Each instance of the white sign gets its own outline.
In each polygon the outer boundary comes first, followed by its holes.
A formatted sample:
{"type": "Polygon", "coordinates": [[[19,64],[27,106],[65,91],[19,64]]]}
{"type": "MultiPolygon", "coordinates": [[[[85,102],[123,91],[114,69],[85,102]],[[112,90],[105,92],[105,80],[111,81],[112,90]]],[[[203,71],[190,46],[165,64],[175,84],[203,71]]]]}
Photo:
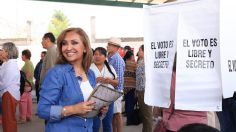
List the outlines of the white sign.
{"type": "Polygon", "coordinates": [[[236,46],[235,42],[236,30],[236,17],[234,17],[233,18],[232,13],[235,9],[236,5],[236,1],[228,0],[222,0],[220,6],[220,17],[221,15],[220,23],[220,28],[221,34],[220,32],[221,50],[221,65],[222,79],[223,97],[225,98],[233,97],[234,91],[236,91],[236,56],[235,52],[236,46]]]}
{"type": "Polygon", "coordinates": [[[178,14],[174,12],[169,11],[170,7],[166,6],[167,7],[161,7],[155,8],[145,7],[145,26],[144,30],[145,34],[144,40],[145,70],[146,81],[145,86],[145,100],[144,98],[146,104],[151,105],[163,107],[169,107],[170,103],[170,86],[172,70],[174,57],[176,51],[177,33],[178,18],[178,14]]]}
{"type": "Polygon", "coordinates": [[[152,55],[161,49],[152,50],[152,42],[160,42],[173,40],[174,44],[172,45],[177,45],[177,68],[176,81],[175,104],[176,109],[204,111],[221,111],[221,100],[222,96],[221,89],[220,66],[219,37],[219,0],[195,0],[193,1],[188,1],[146,8],[145,9],[146,16],[145,21],[147,21],[145,25],[145,64],[146,80],[145,99],[145,103],[156,106],[165,107],[169,107],[170,100],[169,95],[170,97],[170,81],[172,70],[172,64],[175,50],[175,46],[173,48],[169,48],[170,55],[167,59],[169,63],[169,67],[167,68],[157,67],[159,68],[151,67],[154,62],[159,60],[152,55]]]}
{"type": "Polygon", "coordinates": [[[219,27],[219,5],[218,0],[200,0],[182,4],[184,5],[180,10],[178,37],[177,52],[177,70],[176,85],[175,108],[177,109],[189,110],[206,111],[220,111],[221,109],[222,91],[221,93],[220,59],[219,27]]]}

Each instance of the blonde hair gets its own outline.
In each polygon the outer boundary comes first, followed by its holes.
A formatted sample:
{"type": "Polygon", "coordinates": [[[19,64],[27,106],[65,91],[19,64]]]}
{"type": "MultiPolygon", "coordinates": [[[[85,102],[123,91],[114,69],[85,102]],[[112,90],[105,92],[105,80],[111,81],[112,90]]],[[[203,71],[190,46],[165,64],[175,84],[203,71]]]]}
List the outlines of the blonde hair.
{"type": "Polygon", "coordinates": [[[58,36],[57,41],[57,45],[59,53],[59,56],[56,63],[59,64],[64,64],[69,62],[65,59],[65,58],[62,53],[62,43],[65,38],[66,34],[70,32],[74,32],[78,34],[80,37],[80,38],[82,41],[86,51],[87,52],[83,54],[82,66],[84,69],[86,73],[87,73],[92,62],[92,59],[93,55],[92,50],[90,45],[90,41],[88,36],[85,31],[81,28],[67,28],[69,29],[66,29],[58,36]]]}

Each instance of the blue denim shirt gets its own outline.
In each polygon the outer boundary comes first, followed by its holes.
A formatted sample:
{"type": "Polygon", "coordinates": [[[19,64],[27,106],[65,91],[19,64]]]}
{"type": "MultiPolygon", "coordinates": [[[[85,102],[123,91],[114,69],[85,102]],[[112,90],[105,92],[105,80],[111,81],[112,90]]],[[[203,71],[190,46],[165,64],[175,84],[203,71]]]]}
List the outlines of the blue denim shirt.
{"type": "MultiPolygon", "coordinates": [[[[62,108],[63,106],[72,105],[84,101],[83,95],[77,78],[76,77],[75,72],[71,64],[64,64],[62,65],[56,65],[51,69],[50,69],[43,82],[41,87],[39,103],[38,104],[38,113],[39,117],[44,119],[48,121],[46,126],[45,129],[46,132],[92,132],[93,120],[94,119],[87,119],[82,117],[76,116],[70,116],[65,118],[61,118],[61,114],[62,108]]],[[[94,88],[96,84],[96,79],[94,74],[92,70],[89,70],[87,74],[88,79],[92,87],[94,88]]]]}

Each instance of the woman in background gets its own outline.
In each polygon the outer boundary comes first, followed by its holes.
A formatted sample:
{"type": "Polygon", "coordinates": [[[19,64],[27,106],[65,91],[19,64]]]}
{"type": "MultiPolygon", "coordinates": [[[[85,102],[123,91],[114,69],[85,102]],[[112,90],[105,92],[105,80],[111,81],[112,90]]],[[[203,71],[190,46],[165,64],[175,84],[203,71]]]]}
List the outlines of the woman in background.
{"type": "MultiPolygon", "coordinates": [[[[105,48],[101,47],[97,47],[94,51],[94,55],[93,58],[94,63],[92,63],[90,68],[94,71],[96,78],[97,85],[103,84],[108,86],[109,87],[114,89],[118,84],[117,76],[115,71],[113,67],[110,65],[108,63],[106,59],[107,55],[107,52],[105,48]]],[[[112,132],[112,125],[113,111],[114,103],[113,103],[109,105],[108,111],[104,119],[102,119],[103,131],[104,132],[112,132]]],[[[93,128],[93,132],[99,132],[100,124],[101,122],[99,118],[98,117],[94,119],[93,124],[94,122],[93,128]]]]}
{"type": "Polygon", "coordinates": [[[29,91],[24,90],[23,94],[21,95],[19,107],[20,116],[19,119],[19,123],[25,123],[27,121],[31,121],[32,119],[32,96],[31,94],[32,86],[34,86],[33,82],[34,72],[34,68],[33,64],[30,59],[31,58],[31,54],[30,50],[27,49],[22,51],[22,59],[25,63],[21,70],[21,71],[25,73],[26,77],[26,80],[30,82],[31,90],[29,91]]]}
{"type": "Polygon", "coordinates": [[[136,79],[136,63],[135,61],[133,52],[130,50],[128,50],[125,55],[123,59],[124,59],[126,65],[125,65],[124,82],[124,91],[125,97],[124,95],[125,101],[125,110],[127,118],[126,125],[137,125],[133,119],[134,119],[133,116],[137,116],[139,115],[134,115],[134,106],[136,102],[135,97],[136,79]]]}
{"type": "Polygon", "coordinates": [[[0,52],[0,55],[3,62],[2,66],[0,68],[0,93],[2,100],[2,124],[3,132],[17,132],[17,124],[15,115],[16,113],[16,109],[17,103],[20,99],[20,71],[18,67],[17,61],[18,55],[18,50],[14,43],[10,42],[8,42],[3,44],[2,49],[0,52]]]}
{"type": "Polygon", "coordinates": [[[171,90],[170,94],[171,102],[170,108],[163,108],[163,120],[166,125],[167,130],[170,132],[175,132],[179,130],[179,129],[185,125],[195,123],[200,123],[207,124],[207,112],[196,111],[178,110],[174,108],[175,96],[175,91],[176,73],[176,54],[174,60],[172,76],[171,83],[171,90]]]}
{"type": "Polygon", "coordinates": [[[152,132],[153,121],[152,118],[153,117],[152,112],[152,107],[146,104],[145,104],[144,100],[145,86],[145,73],[144,56],[144,45],[141,45],[138,52],[138,60],[136,74],[136,91],[138,98],[138,102],[140,109],[141,114],[140,112],[142,118],[143,124],[142,132],[152,132]]]}

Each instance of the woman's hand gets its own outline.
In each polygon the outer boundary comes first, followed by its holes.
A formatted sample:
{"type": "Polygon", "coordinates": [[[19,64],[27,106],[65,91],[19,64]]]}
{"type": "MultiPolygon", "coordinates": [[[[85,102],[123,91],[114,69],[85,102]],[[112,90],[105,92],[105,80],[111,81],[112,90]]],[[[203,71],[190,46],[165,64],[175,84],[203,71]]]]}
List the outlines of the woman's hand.
{"type": "Polygon", "coordinates": [[[111,78],[105,78],[104,81],[105,84],[110,84],[112,80],[111,78]]]}
{"type": "Polygon", "coordinates": [[[87,102],[82,102],[74,105],[72,106],[72,110],[73,112],[72,113],[80,116],[84,116],[94,109],[95,106],[94,106],[96,102],[92,101],[85,101],[87,102]]]}
{"type": "Polygon", "coordinates": [[[104,83],[105,79],[102,77],[97,77],[96,80],[97,83],[104,83]]]}
{"type": "Polygon", "coordinates": [[[33,89],[29,86],[25,86],[24,88],[24,92],[29,92],[33,89]]]}

